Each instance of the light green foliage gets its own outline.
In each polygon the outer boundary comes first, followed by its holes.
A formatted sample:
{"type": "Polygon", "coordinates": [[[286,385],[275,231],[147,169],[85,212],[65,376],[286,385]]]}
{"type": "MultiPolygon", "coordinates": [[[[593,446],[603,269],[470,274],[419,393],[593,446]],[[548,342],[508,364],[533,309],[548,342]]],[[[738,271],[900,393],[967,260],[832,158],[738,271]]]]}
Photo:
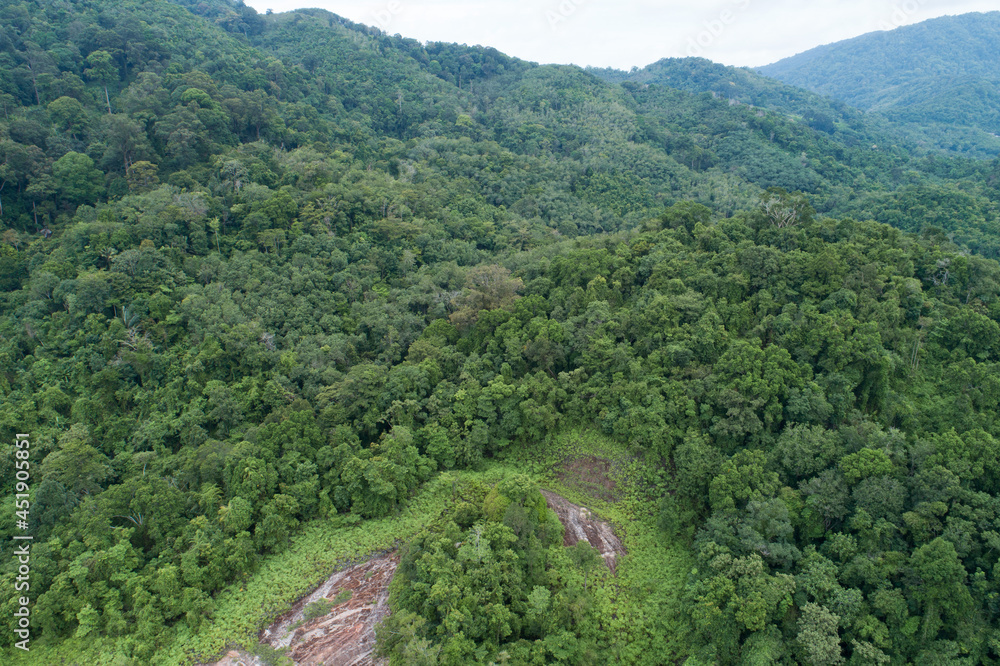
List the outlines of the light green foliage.
{"type": "Polygon", "coordinates": [[[90,203],[94,202],[103,189],[101,182],[103,178],[103,174],[95,168],[94,162],[89,156],[74,152],[69,152],[54,163],[52,167],[53,176],[59,184],[59,195],[71,204],[90,203]]]}
{"type": "MultiPolygon", "coordinates": [[[[321,599],[307,605],[303,612],[303,620],[307,622],[326,615],[335,604],[335,601],[326,599],[321,599]]],[[[350,596],[348,592],[348,598],[350,596]]]]}
{"type": "Polygon", "coordinates": [[[892,464],[886,452],[882,450],[864,449],[857,453],[851,454],[841,459],[840,466],[848,483],[853,484],[867,478],[889,475],[892,471],[892,464]]]}
{"type": "Polygon", "coordinates": [[[118,78],[116,69],[111,54],[105,50],[96,50],[87,56],[86,61],[90,67],[84,72],[87,77],[93,80],[106,84],[110,83],[118,78]]]}
{"type": "Polygon", "coordinates": [[[822,606],[816,604],[808,603],[803,606],[801,616],[798,621],[798,632],[797,639],[802,653],[803,663],[818,666],[833,666],[844,662],[840,646],[840,639],[837,632],[837,628],[840,618],[822,606]]]}
{"type": "Polygon", "coordinates": [[[746,450],[739,452],[722,466],[717,476],[713,479],[710,489],[710,503],[713,509],[730,509],[745,505],[750,501],[768,499],[776,493],[779,487],[777,474],[765,470],[763,454],[756,451],[746,450]]]}
{"type": "Polygon", "coordinates": [[[914,571],[921,581],[911,592],[923,612],[924,619],[921,630],[925,639],[937,636],[944,626],[955,627],[960,633],[968,624],[967,614],[973,608],[973,600],[965,584],[967,575],[959,560],[953,544],[938,537],[930,543],[922,546],[913,553],[911,561],[914,571]]]}
{"type": "Polygon", "coordinates": [[[598,575],[606,571],[604,564],[594,562],[595,551],[581,543],[568,553],[581,576],[591,574],[579,582],[594,595],[595,609],[607,631],[598,637],[601,652],[615,662],[653,665],[661,662],[665,655],[688,654],[689,632],[680,596],[692,563],[686,548],[662,535],[649,498],[662,491],[663,483],[656,473],[653,454],[635,456],[628,446],[614,442],[590,428],[563,432],[550,443],[536,443],[510,448],[504,454],[522,466],[528,464],[540,474],[542,485],[587,508],[614,525],[628,555],[618,559],[615,576],[598,575]],[[608,477],[616,483],[617,501],[609,501],[605,488],[588,485],[559,473],[565,461],[592,458],[612,461],[608,477]]]}
{"type": "Polygon", "coordinates": [[[84,126],[86,121],[86,110],[79,100],[66,96],[62,96],[49,103],[47,108],[55,124],[56,128],[62,131],[74,134],[84,126]]]}
{"type": "Polygon", "coordinates": [[[261,643],[254,647],[253,653],[258,657],[265,666],[288,666],[293,663],[291,659],[285,656],[286,649],[276,649],[265,643],[261,643]]]}

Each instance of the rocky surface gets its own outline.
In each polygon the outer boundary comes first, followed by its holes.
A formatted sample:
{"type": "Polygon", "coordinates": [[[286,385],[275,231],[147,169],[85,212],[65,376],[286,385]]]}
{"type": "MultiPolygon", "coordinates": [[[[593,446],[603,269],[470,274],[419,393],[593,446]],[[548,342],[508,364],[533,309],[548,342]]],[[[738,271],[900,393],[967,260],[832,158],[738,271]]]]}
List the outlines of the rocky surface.
{"type": "Polygon", "coordinates": [[[255,656],[241,650],[231,650],[220,660],[208,665],[209,666],[261,666],[261,660],[255,656]]]}
{"type": "Polygon", "coordinates": [[[599,552],[614,574],[618,556],[625,553],[623,546],[610,525],[594,516],[587,508],[574,504],[554,493],[542,490],[548,505],[558,516],[565,528],[564,546],[572,546],[582,540],[586,541],[599,552]]]}
{"type": "MultiPolygon", "coordinates": [[[[373,655],[375,644],[375,628],[388,613],[388,588],[399,562],[398,554],[394,551],[335,573],[309,595],[299,600],[292,609],[280,617],[260,635],[260,641],[276,649],[287,648],[285,654],[297,665],[356,666],[375,666],[385,663],[373,655]],[[338,602],[324,615],[305,622],[304,614],[309,605],[322,599],[338,602]]],[[[231,650],[222,659],[206,666],[261,666],[261,659],[243,650],[231,650]]]]}
{"type": "MultiPolygon", "coordinates": [[[[363,563],[335,573],[313,592],[302,599],[261,634],[260,641],[276,648],[287,648],[286,654],[297,665],[361,666],[376,666],[384,662],[374,657],[375,629],[388,613],[388,588],[399,562],[398,553],[394,551],[371,559],[363,563]],[[333,601],[340,599],[326,614],[306,622],[303,616],[309,605],[322,599],[333,601]]],[[[572,546],[582,540],[589,542],[601,555],[611,571],[615,571],[618,556],[626,552],[610,525],[594,516],[587,508],[577,505],[554,493],[543,490],[548,506],[555,512],[565,527],[564,546],[572,546]]],[[[260,659],[243,651],[232,650],[212,666],[260,666],[260,659]]]]}
{"type": "Polygon", "coordinates": [[[375,644],[375,628],[388,613],[388,586],[398,565],[398,554],[393,552],[336,573],[310,595],[302,600],[262,634],[261,640],[276,648],[288,647],[287,655],[297,664],[307,665],[368,666],[379,663],[373,656],[375,644]],[[307,606],[321,599],[340,600],[327,614],[306,622],[303,615],[307,606]],[[344,599],[348,591],[351,598],[344,599]]]}

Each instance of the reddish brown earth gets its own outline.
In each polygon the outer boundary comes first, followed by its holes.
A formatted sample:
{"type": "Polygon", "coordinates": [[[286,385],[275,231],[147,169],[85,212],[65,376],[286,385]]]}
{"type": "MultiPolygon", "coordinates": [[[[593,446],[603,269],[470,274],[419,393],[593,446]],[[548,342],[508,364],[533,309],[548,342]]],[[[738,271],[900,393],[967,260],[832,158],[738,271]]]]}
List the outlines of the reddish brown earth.
{"type": "Polygon", "coordinates": [[[613,573],[616,569],[618,555],[626,554],[623,546],[610,525],[600,520],[584,507],[572,503],[554,493],[542,490],[548,505],[558,516],[565,528],[564,545],[570,547],[581,541],[586,541],[599,552],[613,573]]]}
{"type": "Polygon", "coordinates": [[[562,484],[608,502],[616,502],[619,498],[616,489],[616,483],[611,476],[613,462],[595,456],[569,457],[561,463],[557,478],[562,484]]]}

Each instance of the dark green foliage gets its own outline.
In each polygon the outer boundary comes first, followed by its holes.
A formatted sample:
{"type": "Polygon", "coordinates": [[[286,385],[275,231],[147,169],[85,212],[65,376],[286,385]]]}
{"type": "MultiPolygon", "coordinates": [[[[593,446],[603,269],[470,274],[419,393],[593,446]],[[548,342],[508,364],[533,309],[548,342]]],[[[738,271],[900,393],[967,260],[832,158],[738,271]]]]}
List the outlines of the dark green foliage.
{"type": "MultiPolygon", "coordinates": [[[[567,552],[562,547],[562,526],[536,487],[527,476],[515,475],[500,482],[485,495],[472,526],[464,529],[451,521],[412,542],[405,550],[391,588],[392,614],[379,630],[380,649],[394,664],[430,663],[458,664],[506,658],[515,663],[552,662],[587,663],[595,659],[593,601],[587,588],[587,576],[604,563],[586,543],[567,552]]],[[[476,496],[475,488],[465,492],[476,496]]]]}
{"type": "MultiPolygon", "coordinates": [[[[690,655],[705,662],[859,661],[991,660],[997,556],[1000,316],[995,165],[915,156],[904,144],[873,149],[874,129],[853,112],[794,95],[763,109],[657,84],[614,86],[574,67],[537,67],[487,49],[406,41],[314,9],[264,17],[237,3],[28,3],[1,7],[0,130],[0,420],[4,493],[13,493],[14,433],[32,433],[33,635],[43,642],[106,640],[127,660],[153,664],[175,637],[197,635],[215,620],[220,595],[288,545],[308,520],[335,529],[397,514],[438,470],[472,468],[527,443],[547,446],[562,427],[590,427],[656,462],[661,485],[633,511],[659,515],[668,538],[691,544],[698,561],[688,585],[690,655]]],[[[590,615],[600,570],[588,550],[562,551],[553,519],[531,484],[519,478],[456,501],[451,521],[409,547],[404,576],[456,586],[453,613],[440,616],[417,585],[393,616],[402,638],[386,647],[398,659],[601,661],[602,649],[627,654],[590,615]]],[[[0,574],[11,585],[15,561],[6,560],[0,574]]],[[[15,524],[8,504],[3,538],[15,524]]]]}

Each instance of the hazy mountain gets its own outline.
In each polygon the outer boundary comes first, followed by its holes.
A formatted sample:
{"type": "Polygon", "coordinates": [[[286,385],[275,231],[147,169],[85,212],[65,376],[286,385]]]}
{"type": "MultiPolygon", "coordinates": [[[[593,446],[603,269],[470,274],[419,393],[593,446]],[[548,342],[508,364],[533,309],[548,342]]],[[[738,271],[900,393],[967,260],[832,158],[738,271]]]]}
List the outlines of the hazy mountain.
{"type": "Polygon", "coordinates": [[[908,125],[911,132],[920,131],[943,148],[964,152],[985,151],[995,153],[1000,146],[1000,94],[997,90],[1000,74],[996,66],[1000,51],[1000,11],[943,17],[889,31],[876,32],[813,49],[761,68],[760,72],[789,84],[802,87],[861,108],[880,112],[888,118],[908,125]]]}
{"type": "Polygon", "coordinates": [[[703,58],[665,58],[645,67],[627,72],[610,68],[588,68],[589,72],[608,82],[666,86],[691,93],[709,93],[733,106],[745,105],[765,109],[808,124],[811,128],[831,135],[846,144],[864,143],[889,144],[904,141],[904,137],[879,115],[868,114],[846,103],[760,74],[750,69],[723,65],[703,58]]]}

